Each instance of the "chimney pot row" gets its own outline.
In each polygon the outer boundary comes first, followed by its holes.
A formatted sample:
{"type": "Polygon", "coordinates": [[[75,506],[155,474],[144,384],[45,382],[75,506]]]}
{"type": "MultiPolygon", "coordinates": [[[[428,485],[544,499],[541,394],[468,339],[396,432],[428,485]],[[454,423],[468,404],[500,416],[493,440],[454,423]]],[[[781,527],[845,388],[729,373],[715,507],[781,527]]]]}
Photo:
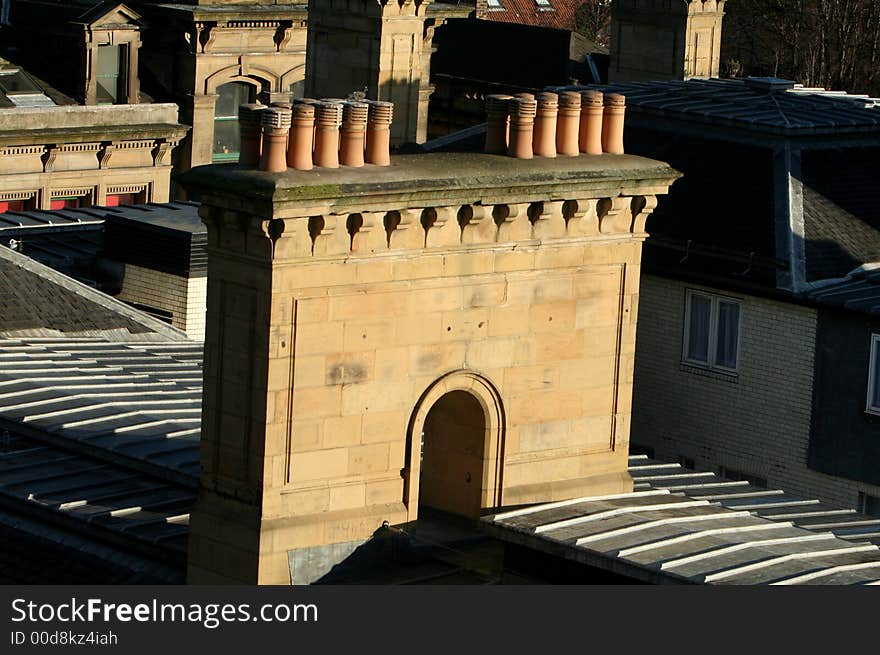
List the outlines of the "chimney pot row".
{"type": "Polygon", "coordinates": [[[298,170],[310,170],[315,166],[333,168],[343,166],[362,167],[365,162],[385,166],[390,165],[390,127],[393,116],[393,102],[302,98],[289,103],[277,102],[267,107],[258,103],[240,105],[239,112],[242,146],[240,161],[241,166],[257,166],[266,172],[282,172],[289,167],[298,170]]]}
{"type": "Polygon", "coordinates": [[[623,137],[625,106],[625,96],[615,93],[607,94],[594,90],[572,90],[570,86],[557,92],[545,91],[537,94],[521,93],[510,96],[495,94],[486,97],[487,131],[484,150],[488,153],[499,154],[505,153],[518,158],[572,156],[582,153],[591,154],[624,154],[623,137]],[[523,140],[528,139],[528,148],[523,140]]]}
{"type": "Polygon", "coordinates": [[[287,169],[287,159],[286,154],[288,137],[292,121],[292,113],[290,109],[271,106],[261,112],[261,118],[263,138],[260,169],[269,172],[281,172],[287,169]]]}
{"type": "Polygon", "coordinates": [[[240,128],[240,162],[243,166],[254,167],[259,165],[261,157],[261,141],[262,137],[261,126],[261,114],[268,106],[257,103],[248,103],[240,106],[238,115],[240,128]]]}

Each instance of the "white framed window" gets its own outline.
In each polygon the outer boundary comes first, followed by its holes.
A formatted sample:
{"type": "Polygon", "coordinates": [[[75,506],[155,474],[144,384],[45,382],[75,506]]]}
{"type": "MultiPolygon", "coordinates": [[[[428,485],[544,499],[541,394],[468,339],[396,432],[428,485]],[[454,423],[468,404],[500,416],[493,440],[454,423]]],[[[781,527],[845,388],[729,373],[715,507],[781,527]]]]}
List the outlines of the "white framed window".
{"type": "Polygon", "coordinates": [[[542,10],[552,10],[553,8],[549,0],[535,0],[537,7],[542,10]]]}
{"type": "Polygon", "coordinates": [[[503,10],[504,8],[502,4],[501,0],[487,0],[487,6],[488,10],[503,10]]]}
{"type": "Polygon", "coordinates": [[[874,414],[880,415],[880,334],[872,334],[869,365],[868,389],[867,393],[866,412],[874,414]]]}
{"type": "Polygon", "coordinates": [[[738,300],[724,296],[688,289],[686,293],[686,309],[682,359],[687,364],[735,375],[738,370],[741,336],[741,304],[738,300]]]}

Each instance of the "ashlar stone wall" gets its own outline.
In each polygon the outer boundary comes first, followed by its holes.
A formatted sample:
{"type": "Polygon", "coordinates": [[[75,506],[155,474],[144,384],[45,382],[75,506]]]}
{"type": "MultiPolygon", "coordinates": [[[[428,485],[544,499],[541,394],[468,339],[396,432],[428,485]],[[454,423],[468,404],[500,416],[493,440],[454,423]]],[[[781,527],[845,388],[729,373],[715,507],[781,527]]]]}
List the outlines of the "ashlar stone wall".
{"type": "Polygon", "coordinates": [[[184,183],[201,195],[210,238],[201,490],[192,521],[189,576],[192,581],[288,582],[295,552],[366,539],[385,522],[397,526],[417,519],[421,429],[433,404],[450,391],[463,390],[475,396],[486,414],[481,468],[457,484],[478,485],[481,510],[632,489],[627,463],[641,246],[647,216],[676,174],[664,164],[630,156],[578,157],[528,161],[484,155],[445,154],[397,157],[389,168],[272,174],[216,167],[191,171],[184,183]]]}

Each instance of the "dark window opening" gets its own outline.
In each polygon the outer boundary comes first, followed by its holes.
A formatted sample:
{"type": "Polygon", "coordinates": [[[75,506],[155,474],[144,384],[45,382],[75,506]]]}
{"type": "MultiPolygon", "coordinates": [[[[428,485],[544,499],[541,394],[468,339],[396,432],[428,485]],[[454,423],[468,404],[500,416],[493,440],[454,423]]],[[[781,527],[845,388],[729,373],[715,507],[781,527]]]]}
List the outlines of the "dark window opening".
{"type": "Polygon", "coordinates": [[[127,100],[126,86],[127,88],[128,47],[125,43],[121,45],[99,45],[97,52],[96,79],[97,83],[97,104],[124,104],[127,100]]]}
{"type": "Polygon", "coordinates": [[[880,517],[880,497],[870,495],[863,492],[859,492],[859,497],[858,508],[861,513],[871,516],[880,517]]]}
{"type": "Polygon", "coordinates": [[[146,192],[144,191],[135,193],[107,194],[104,206],[109,207],[114,207],[122,205],[137,205],[146,203],[146,192]]]}
{"type": "Polygon", "coordinates": [[[50,210],[58,210],[62,209],[88,207],[92,205],[90,196],[86,195],[87,196],[77,196],[53,197],[50,202],[50,210]]]}
{"type": "Polygon", "coordinates": [[[10,212],[34,210],[34,203],[32,199],[28,199],[24,200],[0,200],[0,214],[10,212]]]}
{"type": "Polygon", "coordinates": [[[255,87],[241,82],[230,82],[219,87],[215,108],[214,138],[213,151],[213,161],[237,161],[240,153],[240,137],[238,121],[238,109],[240,105],[254,101],[255,95],[255,87]]]}

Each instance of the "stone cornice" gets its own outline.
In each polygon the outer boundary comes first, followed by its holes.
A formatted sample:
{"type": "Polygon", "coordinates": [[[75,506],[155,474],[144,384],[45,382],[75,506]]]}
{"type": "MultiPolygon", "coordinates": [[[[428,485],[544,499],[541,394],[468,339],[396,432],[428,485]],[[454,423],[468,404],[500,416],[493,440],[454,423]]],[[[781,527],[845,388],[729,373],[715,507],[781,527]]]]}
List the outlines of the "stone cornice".
{"type": "Polygon", "coordinates": [[[215,165],[196,168],[180,176],[180,182],[206,202],[214,206],[275,218],[372,211],[385,211],[455,205],[528,203],[544,201],[662,194],[681,175],[665,163],[629,155],[582,156],[526,160],[474,153],[435,153],[396,156],[389,167],[321,169],[274,174],[228,165],[215,165]]]}
{"type": "Polygon", "coordinates": [[[128,125],[122,126],[98,125],[58,128],[41,128],[0,131],[0,147],[35,145],[49,143],[74,143],[100,141],[127,141],[161,139],[180,141],[190,129],[180,124],[148,124],[146,125],[128,125]]]}
{"type": "Polygon", "coordinates": [[[229,166],[200,167],[181,176],[181,182],[205,202],[200,213],[209,228],[209,245],[259,259],[312,259],[375,256],[393,252],[482,248],[613,239],[643,239],[645,221],[678,173],[662,162],[628,156],[587,156],[526,161],[485,155],[445,154],[398,156],[391,167],[300,172],[273,175],[229,166]]]}

